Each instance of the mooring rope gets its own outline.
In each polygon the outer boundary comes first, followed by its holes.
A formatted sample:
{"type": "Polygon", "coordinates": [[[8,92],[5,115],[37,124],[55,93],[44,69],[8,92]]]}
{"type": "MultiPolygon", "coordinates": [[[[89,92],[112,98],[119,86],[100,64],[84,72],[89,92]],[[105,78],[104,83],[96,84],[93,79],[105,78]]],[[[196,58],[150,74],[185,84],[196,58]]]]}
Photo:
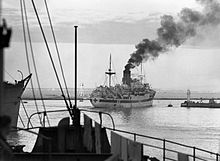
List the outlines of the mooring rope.
{"type": "MultiPolygon", "coordinates": [[[[31,36],[30,33],[29,25],[28,21],[28,17],[25,3],[25,0],[23,0],[23,6],[26,24],[28,37],[29,41],[30,49],[31,52],[33,65],[35,73],[37,83],[39,92],[41,99],[43,107],[43,109],[46,113],[46,108],[43,98],[43,96],[40,84],[38,73],[36,66],[35,56],[34,53],[33,49],[31,36]]],[[[50,124],[49,120],[48,115],[46,115],[47,120],[49,127],[50,125],[50,124]]]]}
{"type": "MultiPolygon", "coordinates": [[[[26,109],[24,105],[24,103],[21,97],[20,100],[20,101],[24,110],[26,116],[29,120],[29,116],[26,109]]],[[[31,121],[30,120],[30,124],[33,129],[33,125],[31,121]]]]}
{"type": "Polygon", "coordinates": [[[46,36],[43,29],[39,16],[37,11],[36,6],[34,2],[34,0],[30,0],[32,1],[32,6],[33,4],[34,11],[36,15],[38,22],[43,38],[48,52],[52,65],[53,69],[55,73],[56,78],[60,89],[66,105],[68,110],[71,117],[73,118],[73,112],[71,108],[69,106],[63,91],[61,83],[56,69],[52,56],[47,40],[46,36]]]}
{"type": "MultiPolygon", "coordinates": [[[[28,69],[29,74],[31,73],[31,69],[29,59],[28,49],[27,46],[26,33],[25,26],[23,8],[23,1],[21,0],[20,1],[21,15],[22,19],[22,23],[23,31],[24,41],[25,47],[26,57],[28,69]]],[[[35,105],[37,112],[39,112],[38,103],[37,105],[36,95],[35,93],[32,79],[30,80],[31,84],[31,87],[34,100],[35,105]]],[[[41,126],[42,124],[43,126],[42,122],[41,117],[42,116],[38,115],[41,126]]]]}
{"type": "Polygon", "coordinates": [[[69,100],[70,106],[72,109],[72,104],[70,96],[67,85],[64,72],[60,56],[60,54],[57,43],[55,34],[51,18],[49,10],[47,3],[47,2],[48,1],[44,0],[45,4],[48,17],[49,21],[52,34],[54,43],[55,45],[56,50],[58,58],[61,71],[61,72],[63,79],[67,95],[67,96],[69,100]]]}

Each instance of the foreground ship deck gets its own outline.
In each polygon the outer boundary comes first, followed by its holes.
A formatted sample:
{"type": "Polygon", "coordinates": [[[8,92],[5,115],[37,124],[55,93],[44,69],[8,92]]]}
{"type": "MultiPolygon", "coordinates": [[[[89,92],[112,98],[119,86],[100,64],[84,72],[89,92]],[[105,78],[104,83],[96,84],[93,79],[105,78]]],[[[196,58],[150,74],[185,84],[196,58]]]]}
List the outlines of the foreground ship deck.
{"type": "MultiPolygon", "coordinates": [[[[31,153],[23,152],[22,150],[14,152],[14,160],[19,161],[33,161],[38,160],[42,161],[45,160],[56,161],[61,160],[70,161],[88,161],[92,160],[103,161],[156,161],[161,160],[165,161],[168,160],[179,161],[198,160],[207,161],[214,160],[218,161],[219,154],[207,150],[160,138],[135,133],[118,129],[115,127],[113,118],[109,114],[102,112],[83,109],[76,109],[72,125],[70,122],[70,118],[64,118],[59,122],[58,126],[48,127],[35,127],[39,129],[39,133],[36,133],[38,136],[35,144],[31,153]],[[106,114],[112,118],[112,127],[104,127],[102,117],[106,114]],[[94,120],[87,115],[87,112],[94,112],[100,115],[100,123],[94,120]],[[84,116],[80,118],[80,114],[84,116]]],[[[63,112],[58,110],[56,111],[47,111],[48,113],[53,112],[63,112]]],[[[20,130],[31,130],[36,128],[31,128],[29,129],[17,129],[20,130]]]]}

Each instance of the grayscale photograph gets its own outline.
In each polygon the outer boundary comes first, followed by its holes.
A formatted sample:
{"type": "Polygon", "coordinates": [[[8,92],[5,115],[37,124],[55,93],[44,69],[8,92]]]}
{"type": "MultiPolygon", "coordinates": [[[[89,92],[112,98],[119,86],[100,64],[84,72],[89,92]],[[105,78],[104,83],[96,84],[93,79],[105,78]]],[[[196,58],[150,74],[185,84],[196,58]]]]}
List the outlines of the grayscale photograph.
{"type": "Polygon", "coordinates": [[[220,0],[77,0],[0,0],[0,161],[220,161],[220,0]]]}

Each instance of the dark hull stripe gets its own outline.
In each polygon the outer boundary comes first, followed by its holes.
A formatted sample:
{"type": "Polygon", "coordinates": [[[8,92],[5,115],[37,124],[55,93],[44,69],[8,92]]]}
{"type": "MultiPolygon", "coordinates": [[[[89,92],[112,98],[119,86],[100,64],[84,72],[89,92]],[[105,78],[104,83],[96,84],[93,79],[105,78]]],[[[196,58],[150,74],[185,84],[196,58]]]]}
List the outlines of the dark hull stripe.
{"type": "Polygon", "coordinates": [[[193,107],[208,108],[220,108],[220,104],[218,103],[214,104],[204,103],[187,103],[189,104],[185,103],[183,103],[182,102],[181,107],[193,107]]]}
{"type": "Polygon", "coordinates": [[[106,103],[104,102],[109,103],[134,103],[143,102],[147,102],[153,100],[153,98],[148,98],[150,99],[136,100],[112,100],[104,99],[96,100],[96,101],[93,99],[91,99],[91,101],[96,102],[102,102],[106,103]]]}

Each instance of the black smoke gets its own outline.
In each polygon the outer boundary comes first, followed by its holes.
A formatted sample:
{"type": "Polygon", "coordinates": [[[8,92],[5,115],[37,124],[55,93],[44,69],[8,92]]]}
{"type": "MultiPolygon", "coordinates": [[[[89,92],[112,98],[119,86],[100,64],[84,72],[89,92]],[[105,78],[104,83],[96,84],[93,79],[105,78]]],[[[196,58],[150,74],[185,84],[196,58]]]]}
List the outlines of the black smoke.
{"type": "Polygon", "coordinates": [[[157,37],[155,40],[143,39],[140,43],[136,45],[136,51],[132,53],[130,58],[124,69],[128,70],[135,67],[140,65],[140,63],[144,62],[150,59],[154,59],[158,57],[162,53],[166,52],[172,47],[178,47],[184,43],[188,39],[197,35],[198,29],[202,27],[211,26],[215,27],[215,26],[219,25],[220,21],[220,3],[216,0],[195,0],[203,6],[202,11],[196,11],[189,8],[185,8],[181,10],[176,19],[170,15],[165,15],[161,17],[160,27],[157,30],[157,37]]]}

